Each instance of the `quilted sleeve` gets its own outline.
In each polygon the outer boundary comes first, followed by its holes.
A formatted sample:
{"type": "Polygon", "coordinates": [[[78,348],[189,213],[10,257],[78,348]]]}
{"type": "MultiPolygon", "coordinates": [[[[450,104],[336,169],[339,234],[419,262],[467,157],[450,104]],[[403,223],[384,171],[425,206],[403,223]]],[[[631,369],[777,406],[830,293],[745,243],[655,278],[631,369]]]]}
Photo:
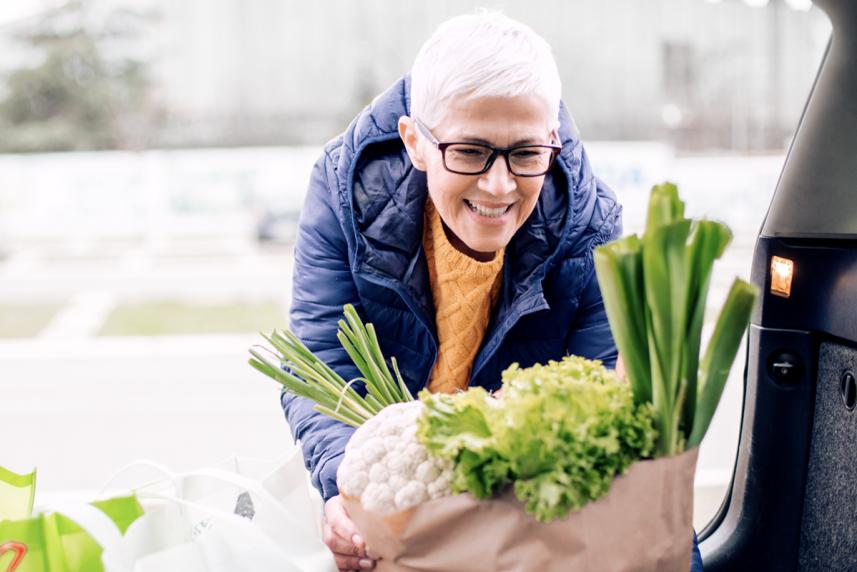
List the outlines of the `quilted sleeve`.
{"type": "MultiPolygon", "coordinates": [[[[338,342],[336,335],[343,306],[350,302],[362,313],[349,262],[347,242],[334,205],[337,194],[337,176],[329,148],[313,168],[307,196],[300,219],[296,247],[290,322],[291,329],[311,351],[347,381],[359,374],[338,342]]],[[[286,419],[290,426],[293,437],[301,443],[307,468],[310,472],[314,486],[319,489],[325,500],[337,495],[336,472],[344,454],[344,448],[355,429],[315,411],[310,400],[283,392],[281,399],[286,419]]]]}
{"type": "Polygon", "coordinates": [[[606,312],[594,267],[593,252],[596,247],[621,236],[622,230],[621,206],[616,202],[614,193],[598,180],[595,212],[599,215],[592,218],[597,221],[590,239],[586,243],[587,270],[581,278],[585,284],[579,299],[578,310],[567,339],[567,353],[600,360],[609,368],[614,368],[618,353],[609,325],[606,312]]]}

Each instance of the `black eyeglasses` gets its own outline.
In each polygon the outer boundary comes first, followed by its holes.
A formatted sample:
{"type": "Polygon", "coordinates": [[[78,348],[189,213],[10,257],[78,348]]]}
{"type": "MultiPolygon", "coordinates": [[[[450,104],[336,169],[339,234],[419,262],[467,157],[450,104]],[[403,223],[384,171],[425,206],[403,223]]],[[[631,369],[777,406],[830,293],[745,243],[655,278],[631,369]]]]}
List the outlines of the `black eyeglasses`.
{"type": "Polygon", "coordinates": [[[498,155],[502,155],[510,172],[515,176],[528,177],[535,177],[544,175],[549,171],[561,149],[560,145],[549,144],[545,145],[520,145],[504,148],[498,148],[484,144],[465,142],[439,142],[424,123],[415,118],[418,129],[441,151],[444,166],[449,172],[465,175],[477,175],[487,172],[492,166],[498,155]]]}

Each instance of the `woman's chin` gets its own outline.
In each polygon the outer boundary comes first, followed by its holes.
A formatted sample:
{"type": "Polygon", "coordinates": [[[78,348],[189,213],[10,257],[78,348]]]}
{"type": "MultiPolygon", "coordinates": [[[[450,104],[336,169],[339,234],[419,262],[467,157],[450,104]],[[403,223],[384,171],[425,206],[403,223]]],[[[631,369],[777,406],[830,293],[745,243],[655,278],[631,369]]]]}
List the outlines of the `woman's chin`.
{"type": "Polygon", "coordinates": [[[505,247],[508,241],[504,241],[501,237],[474,237],[466,242],[467,247],[474,253],[488,257],[505,247]]]}

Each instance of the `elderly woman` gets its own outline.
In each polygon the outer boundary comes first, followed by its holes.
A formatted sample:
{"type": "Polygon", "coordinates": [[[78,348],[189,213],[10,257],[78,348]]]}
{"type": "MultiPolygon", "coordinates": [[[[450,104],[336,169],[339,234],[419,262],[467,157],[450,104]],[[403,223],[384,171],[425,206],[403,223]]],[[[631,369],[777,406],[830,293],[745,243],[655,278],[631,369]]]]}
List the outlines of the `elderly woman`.
{"type": "MultiPolygon", "coordinates": [[[[621,235],[621,208],[614,193],[594,177],[574,124],[560,100],[560,77],[548,44],[529,28],[498,13],[459,16],[443,24],[421,49],[410,73],[376,98],[351,124],[345,133],[328,144],[314,169],[300,224],[295,263],[291,329],[346,380],[359,375],[335,337],[344,304],[351,303],[376,329],[384,354],[396,357],[413,394],[423,389],[448,392],[474,385],[496,390],[503,370],[514,361],[526,366],[572,354],[599,359],[612,368],[618,359],[593,268],[593,248],[621,235]]],[[[325,500],[326,539],[341,569],[371,568],[375,562],[338,498],[336,472],[353,429],[314,411],[310,401],[284,393],[282,403],[294,436],[301,441],[311,478],[325,500]]]]}

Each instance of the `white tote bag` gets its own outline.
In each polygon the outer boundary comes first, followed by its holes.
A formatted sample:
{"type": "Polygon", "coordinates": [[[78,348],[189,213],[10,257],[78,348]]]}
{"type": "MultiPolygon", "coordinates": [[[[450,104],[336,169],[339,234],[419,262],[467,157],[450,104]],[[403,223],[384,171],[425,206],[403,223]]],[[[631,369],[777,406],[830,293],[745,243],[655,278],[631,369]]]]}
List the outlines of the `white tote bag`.
{"type": "Polygon", "coordinates": [[[155,463],[135,463],[136,466],[154,467],[168,478],[134,489],[147,513],[133,523],[124,536],[104,544],[103,560],[106,572],[232,572],[241,570],[331,572],[337,569],[332,555],[321,539],[321,500],[309,485],[298,449],[293,455],[273,467],[261,461],[237,458],[220,467],[175,474],[155,463]]]}

